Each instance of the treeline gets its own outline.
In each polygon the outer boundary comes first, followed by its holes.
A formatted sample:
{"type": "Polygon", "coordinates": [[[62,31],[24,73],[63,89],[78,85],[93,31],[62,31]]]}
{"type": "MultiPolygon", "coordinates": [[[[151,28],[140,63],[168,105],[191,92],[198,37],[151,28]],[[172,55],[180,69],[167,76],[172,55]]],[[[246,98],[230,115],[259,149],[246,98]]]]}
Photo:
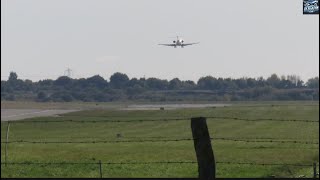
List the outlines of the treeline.
{"type": "Polygon", "coordinates": [[[141,101],[212,101],[271,100],[319,100],[319,77],[310,78],[307,82],[303,82],[297,75],[280,76],[273,74],[266,79],[261,77],[257,78],[240,78],[236,79],[228,78],[217,78],[210,76],[202,77],[196,82],[188,80],[184,81],[175,78],[169,81],[156,78],[130,78],[125,74],[117,72],[112,75],[109,81],[98,75],[87,78],[73,79],[63,75],[55,80],[48,79],[35,82],[29,80],[21,80],[15,72],[11,72],[7,81],[1,81],[1,100],[31,100],[44,102],[53,101],[62,101],[66,102],[75,101],[92,101],[103,102],[132,100],[141,101]]]}

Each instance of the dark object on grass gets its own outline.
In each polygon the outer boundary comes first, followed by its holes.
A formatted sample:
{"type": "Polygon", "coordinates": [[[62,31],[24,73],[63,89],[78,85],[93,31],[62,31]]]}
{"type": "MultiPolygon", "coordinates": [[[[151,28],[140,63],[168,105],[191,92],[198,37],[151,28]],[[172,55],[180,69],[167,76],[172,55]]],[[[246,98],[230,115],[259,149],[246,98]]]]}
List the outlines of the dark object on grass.
{"type": "Polygon", "coordinates": [[[211,139],[209,133],[206,121],[206,118],[202,117],[198,117],[196,118],[191,118],[191,125],[192,133],[194,141],[194,146],[196,153],[198,164],[198,170],[199,176],[198,178],[202,180],[209,179],[215,179],[216,171],[216,165],[212,147],[211,143],[211,139]]]}

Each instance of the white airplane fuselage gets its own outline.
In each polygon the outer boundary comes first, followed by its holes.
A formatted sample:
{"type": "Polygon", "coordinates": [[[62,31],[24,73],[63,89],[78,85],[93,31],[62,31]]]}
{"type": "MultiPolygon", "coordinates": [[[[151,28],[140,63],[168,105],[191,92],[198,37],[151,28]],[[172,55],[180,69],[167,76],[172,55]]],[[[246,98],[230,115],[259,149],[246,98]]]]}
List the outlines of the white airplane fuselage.
{"type": "Polygon", "coordinates": [[[179,46],[183,47],[183,42],[185,42],[181,39],[177,38],[177,40],[172,42],[176,45],[173,47],[179,46]]]}

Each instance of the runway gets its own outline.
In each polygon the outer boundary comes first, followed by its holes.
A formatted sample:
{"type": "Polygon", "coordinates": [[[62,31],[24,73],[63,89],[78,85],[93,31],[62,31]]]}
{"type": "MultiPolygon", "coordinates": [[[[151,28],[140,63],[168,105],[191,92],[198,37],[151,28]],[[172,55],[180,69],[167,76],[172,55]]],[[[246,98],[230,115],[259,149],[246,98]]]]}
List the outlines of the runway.
{"type": "Polygon", "coordinates": [[[60,114],[62,114],[70,112],[79,111],[77,110],[60,110],[54,109],[50,110],[36,109],[1,109],[1,121],[11,121],[18,120],[35,117],[48,116],[52,116],[60,114]]]}

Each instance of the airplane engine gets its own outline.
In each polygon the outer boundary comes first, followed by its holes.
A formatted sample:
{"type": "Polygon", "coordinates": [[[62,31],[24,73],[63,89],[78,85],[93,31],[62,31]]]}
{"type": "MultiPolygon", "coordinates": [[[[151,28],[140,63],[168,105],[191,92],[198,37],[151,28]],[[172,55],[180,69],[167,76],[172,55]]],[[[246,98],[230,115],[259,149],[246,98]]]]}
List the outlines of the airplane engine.
{"type": "Polygon", "coordinates": [[[181,43],[184,43],[183,39],[182,41],[181,39],[181,43]]]}
{"type": "Polygon", "coordinates": [[[173,41],[173,43],[176,43],[176,41],[173,41]]]}

